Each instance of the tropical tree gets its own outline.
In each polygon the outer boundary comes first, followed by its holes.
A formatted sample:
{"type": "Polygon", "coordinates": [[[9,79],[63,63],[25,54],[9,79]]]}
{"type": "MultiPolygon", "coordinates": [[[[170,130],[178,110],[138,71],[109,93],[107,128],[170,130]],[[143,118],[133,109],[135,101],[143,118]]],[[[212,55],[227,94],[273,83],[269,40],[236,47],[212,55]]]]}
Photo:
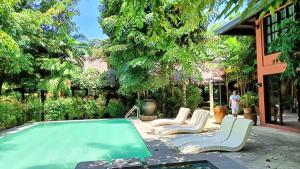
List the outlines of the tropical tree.
{"type": "Polygon", "coordinates": [[[131,0],[123,1],[114,0],[110,1],[102,1],[103,5],[102,10],[101,25],[107,35],[109,35],[112,44],[109,48],[110,55],[109,59],[111,66],[117,70],[120,83],[120,92],[125,93],[140,93],[144,93],[147,98],[149,91],[155,91],[159,90],[163,92],[165,87],[170,86],[172,89],[172,97],[175,97],[175,86],[178,82],[183,91],[183,104],[186,105],[186,92],[187,86],[191,81],[192,77],[200,78],[197,68],[206,55],[204,51],[204,44],[206,44],[207,37],[205,33],[208,25],[209,19],[207,14],[210,10],[208,1],[193,1],[189,0],[179,1],[129,1],[131,0]],[[174,78],[176,69],[181,73],[179,82],[174,78]]]}
{"type": "Polygon", "coordinates": [[[4,82],[13,83],[22,88],[31,86],[35,91],[40,79],[45,79],[47,75],[52,74],[47,70],[42,68],[41,66],[47,63],[41,63],[47,59],[58,58],[62,62],[66,61],[73,64],[82,65],[82,57],[87,51],[89,47],[87,44],[79,42],[73,37],[70,35],[77,30],[71,20],[73,16],[79,14],[74,8],[77,0],[43,0],[39,1],[25,0],[10,0],[8,1],[0,0],[0,40],[2,45],[0,45],[0,58],[1,62],[0,67],[0,88],[4,82]]]}
{"type": "Polygon", "coordinates": [[[228,37],[223,41],[223,45],[220,45],[227,54],[223,59],[222,65],[226,68],[225,69],[228,79],[226,80],[231,81],[236,81],[236,87],[238,87],[241,94],[247,93],[246,92],[250,84],[256,77],[256,62],[255,43],[254,39],[250,37],[228,37]]]}
{"type": "Polygon", "coordinates": [[[50,74],[46,76],[47,77],[41,79],[39,86],[40,89],[47,91],[57,98],[58,97],[65,94],[69,95],[70,94],[71,80],[77,75],[78,77],[78,72],[79,72],[78,68],[73,64],[67,61],[63,61],[58,59],[54,59],[44,58],[46,59],[42,59],[41,69],[48,71],[50,74]]]}

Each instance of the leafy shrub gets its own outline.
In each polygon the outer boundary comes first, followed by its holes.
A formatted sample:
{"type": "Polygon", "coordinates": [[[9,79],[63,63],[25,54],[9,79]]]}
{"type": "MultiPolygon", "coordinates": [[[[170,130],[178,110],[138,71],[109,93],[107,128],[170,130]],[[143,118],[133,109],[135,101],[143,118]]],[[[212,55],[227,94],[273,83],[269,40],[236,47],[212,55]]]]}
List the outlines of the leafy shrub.
{"type": "Polygon", "coordinates": [[[104,95],[99,95],[98,99],[96,101],[97,110],[98,118],[102,118],[104,115],[105,111],[105,107],[106,99],[104,95]]]}
{"type": "Polygon", "coordinates": [[[84,107],[84,102],[82,98],[72,98],[72,103],[67,105],[67,112],[69,119],[76,119],[83,118],[85,110],[84,107]]]}
{"type": "Polygon", "coordinates": [[[24,110],[26,114],[26,121],[32,120],[39,121],[41,120],[41,114],[43,107],[42,103],[39,97],[31,96],[26,99],[24,105],[23,103],[24,107],[24,110]]]}
{"type": "Polygon", "coordinates": [[[257,94],[253,92],[246,92],[245,94],[241,96],[240,103],[243,106],[241,107],[248,108],[249,108],[258,104],[258,94],[257,94]]]}
{"type": "Polygon", "coordinates": [[[6,97],[2,96],[4,97],[0,97],[0,130],[3,129],[9,128],[14,126],[22,124],[25,122],[23,114],[22,103],[18,101],[18,100],[11,97],[6,97]]]}
{"type": "Polygon", "coordinates": [[[188,86],[186,94],[187,94],[187,108],[188,106],[191,110],[195,110],[197,108],[198,104],[200,104],[203,100],[201,93],[202,93],[202,90],[197,87],[193,86],[188,86]]]}
{"type": "Polygon", "coordinates": [[[178,111],[181,106],[183,106],[183,100],[182,102],[183,94],[182,90],[178,87],[174,87],[174,97],[172,97],[172,92],[171,88],[167,91],[166,102],[165,100],[167,111],[168,112],[169,112],[173,115],[175,115],[178,111]]]}
{"type": "Polygon", "coordinates": [[[50,99],[46,100],[45,104],[44,105],[45,115],[45,119],[48,120],[63,120],[65,119],[66,111],[66,107],[65,100],[64,98],[61,98],[57,99],[50,99]]]}
{"type": "Polygon", "coordinates": [[[95,100],[91,99],[89,99],[85,100],[84,108],[85,110],[85,117],[88,118],[94,118],[94,115],[98,112],[98,108],[95,100]]]}
{"type": "Polygon", "coordinates": [[[110,99],[110,100],[107,107],[106,106],[106,111],[110,116],[115,118],[116,117],[124,117],[126,113],[126,108],[121,102],[116,99],[110,99]]]}
{"type": "Polygon", "coordinates": [[[88,118],[103,117],[104,114],[105,100],[106,99],[101,96],[96,100],[92,99],[72,98],[61,98],[54,100],[47,100],[45,104],[45,113],[46,111],[45,119],[48,120],[54,120],[75,119],[81,119],[88,118]]]}

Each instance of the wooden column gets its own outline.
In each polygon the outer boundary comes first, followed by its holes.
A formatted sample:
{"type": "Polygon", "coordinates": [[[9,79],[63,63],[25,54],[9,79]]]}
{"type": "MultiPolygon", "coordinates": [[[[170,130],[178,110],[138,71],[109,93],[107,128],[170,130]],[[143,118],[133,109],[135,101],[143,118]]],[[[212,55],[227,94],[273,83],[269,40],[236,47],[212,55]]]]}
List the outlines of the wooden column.
{"type": "Polygon", "coordinates": [[[211,80],[210,79],[209,86],[209,94],[210,98],[209,96],[210,100],[210,114],[213,115],[214,114],[213,111],[214,105],[213,90],[213,84],[211,80]]]}

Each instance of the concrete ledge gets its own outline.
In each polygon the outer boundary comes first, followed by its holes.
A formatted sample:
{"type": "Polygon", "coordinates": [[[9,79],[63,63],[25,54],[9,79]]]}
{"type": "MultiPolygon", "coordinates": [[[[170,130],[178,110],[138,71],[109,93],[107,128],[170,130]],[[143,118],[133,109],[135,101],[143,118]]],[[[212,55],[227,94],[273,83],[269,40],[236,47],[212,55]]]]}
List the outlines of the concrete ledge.
{"type": "Polygon", "coordinates": [[[143,165],[140,159],[138,158],[132,158],[130,159],[119,159],[113,160],[111,168],[114,169],[124,168],[124,169],[128,168],[133,169],[143,168],[143,165]]]}
{"type": "Polygon", "coordinates": [[[77,164],[75,169],[105,169],[109,168],[109,166],[107,162],[108,161],[101,160],[103,161],[91,161],[81,162],[77,164]]]}

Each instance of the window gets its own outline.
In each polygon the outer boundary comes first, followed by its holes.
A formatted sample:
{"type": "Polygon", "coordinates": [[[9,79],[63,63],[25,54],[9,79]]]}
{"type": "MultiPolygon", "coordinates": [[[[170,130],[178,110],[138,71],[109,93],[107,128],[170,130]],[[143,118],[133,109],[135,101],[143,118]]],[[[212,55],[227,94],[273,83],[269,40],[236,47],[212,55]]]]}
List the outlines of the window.
{"type": "Polygon", "coordinates": [[[300,2],[295,3],[297,4],[292,4],[282,9],[277,12],[272,16],[271,15],[265,18],[264,19],[264,35],[265,51],[265,55],[270,54],[270,50],[269,49],[270,45],[278,36],[280,31],[278,27],[281,21],[285,19],[286,18],[290,18],[294,19],[294,20],[299,18],[299,7],[300,2]]]}

